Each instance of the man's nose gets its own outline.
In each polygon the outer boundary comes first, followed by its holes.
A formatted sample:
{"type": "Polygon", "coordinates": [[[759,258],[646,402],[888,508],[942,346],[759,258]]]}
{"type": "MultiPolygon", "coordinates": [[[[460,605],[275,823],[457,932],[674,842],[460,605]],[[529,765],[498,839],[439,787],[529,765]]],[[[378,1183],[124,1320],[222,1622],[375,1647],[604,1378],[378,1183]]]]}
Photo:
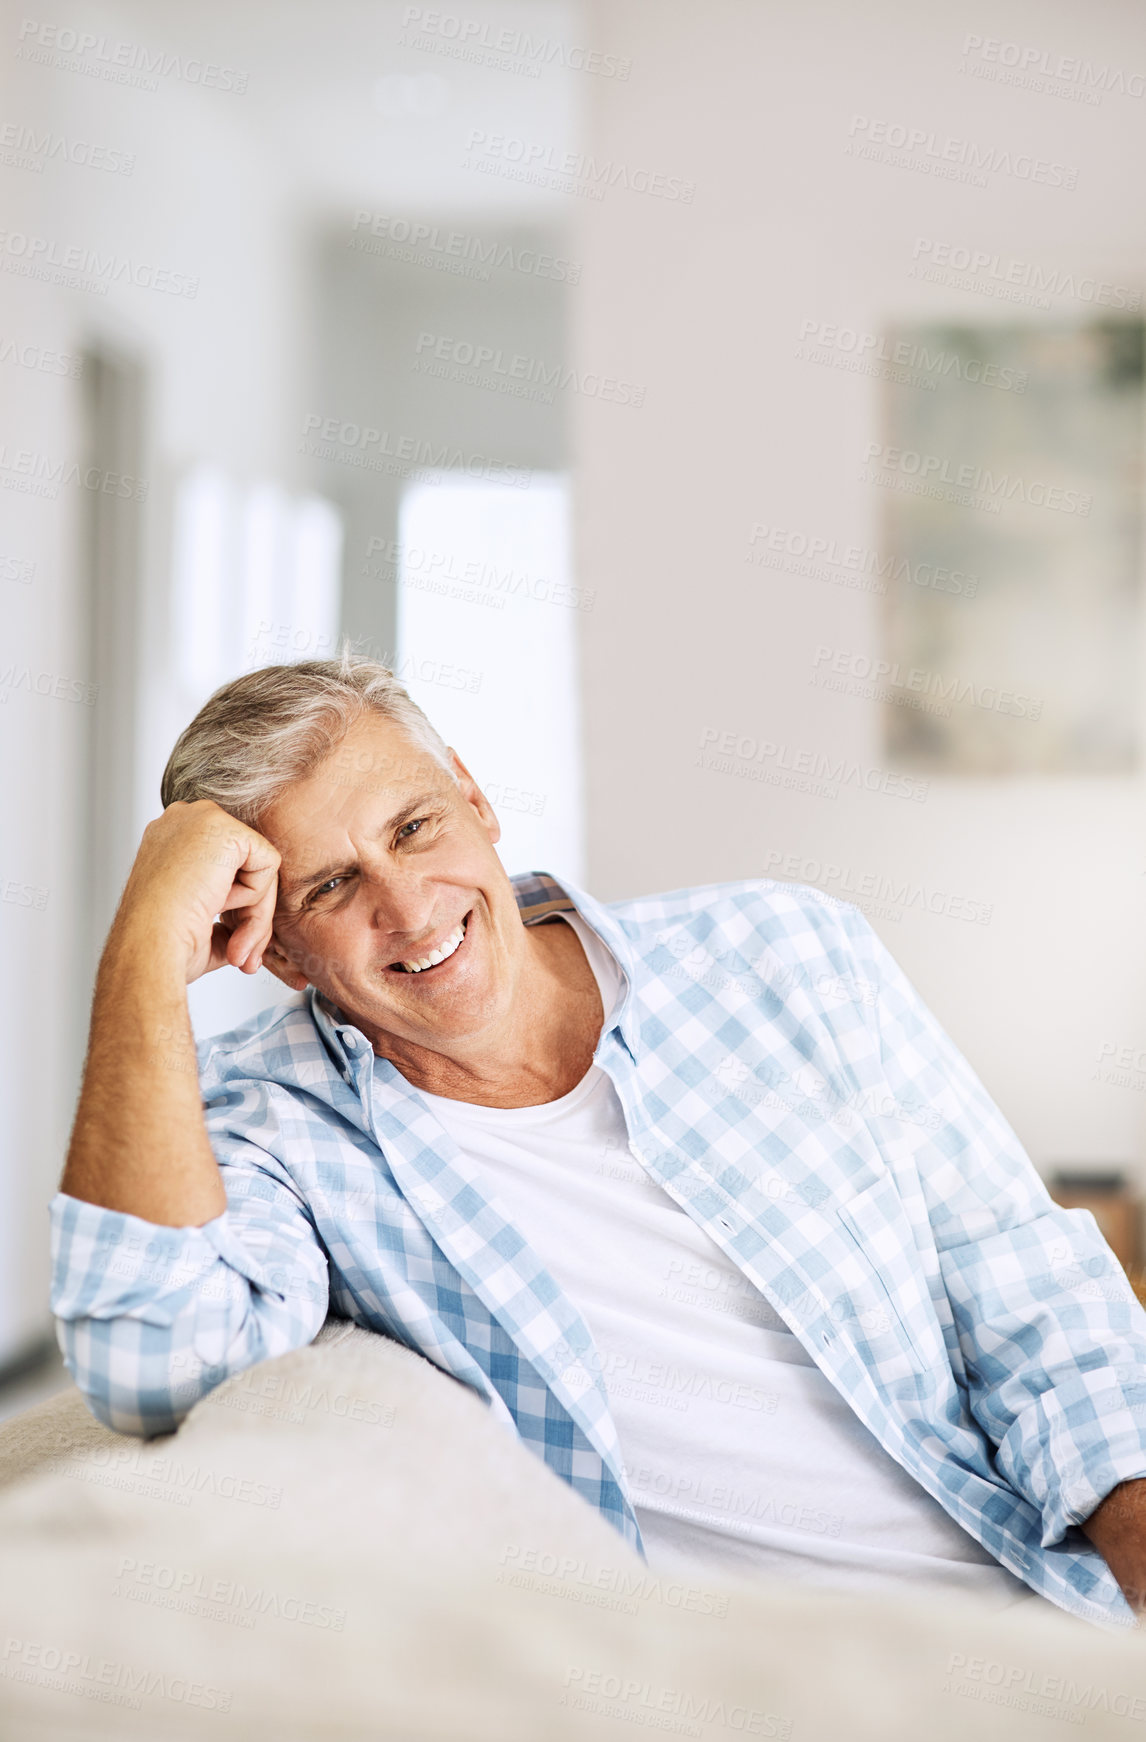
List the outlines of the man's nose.
{"type": "Polygon", "coordinates": [[[437,899],[434,887],[411,868],[404,868],[400,871],[365,872],[364,880],[370,903],[372,926],[380,932],[392,934],[396,941],[415,942],[424,939],[435,924],[437,899]]]}

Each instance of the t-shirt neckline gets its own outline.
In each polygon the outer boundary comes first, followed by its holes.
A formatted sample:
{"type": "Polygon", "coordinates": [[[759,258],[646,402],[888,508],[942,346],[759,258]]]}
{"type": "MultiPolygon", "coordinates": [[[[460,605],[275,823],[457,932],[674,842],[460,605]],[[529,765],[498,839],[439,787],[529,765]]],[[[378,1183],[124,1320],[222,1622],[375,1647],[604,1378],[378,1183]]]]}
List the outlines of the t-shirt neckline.
{"type": "MultiPolygon", "coordinates": [[[[443,1122],[469,1120],[480,1123],[506,1123],[518,1125],[546,1122],[580,1110],[606,1079],[604,1072],[594,1062],[579,1082],[564,1095],[552,1101],[513,1108],[499,1108],[435,1094],[425,1090],[419,1091],[436,1110],[440,1110],[443,1122]]],[[[597,982],[605,1014],[601,1034],[605,1034],[614,1013],[621,982],[621,971],[613,955],[578,913],[561,913],[560,918],[570,924],[580,939],[597,982]]]]}

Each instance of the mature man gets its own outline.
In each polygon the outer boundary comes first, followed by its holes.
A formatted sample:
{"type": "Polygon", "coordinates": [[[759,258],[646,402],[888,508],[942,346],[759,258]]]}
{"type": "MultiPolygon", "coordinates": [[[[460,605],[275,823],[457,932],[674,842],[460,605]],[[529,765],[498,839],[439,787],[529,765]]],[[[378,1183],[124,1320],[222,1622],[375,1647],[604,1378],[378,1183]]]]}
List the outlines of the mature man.
{"type": "MultiPolygon", "coordinates": [[[[163,1434],[224,1377],[312,1340],[329,1310],[403,1341],[484,1396],[497,1415],[659,1567],[735,1570],[855,1588],[939,1583],[1004,1605],[1034,1592],[1090,1620],[1130,1624],[1146,1580],[1146,1320],[1089,1214],[1054,1207],[1013,1133],[857,911],[807,889],[758,880],[714,885],[604,905],[562,879],[502,870],[495,813],[465,768],[383,666],[351,657],[251,672],[218,691],[180,738],[163,779],[164,814],[147,828],[100,966],[85,1077],[62,1188],[53,1202],[54,1305],[67,1362],[97,1415],[124,1433],[163,1434]],[[202,1047],[196,1073],[186,986],[226,962],[251,974],[263,963],[300,996],[202,1047]]],[[[711,828],[712,816],[681,814],[681,828],[711,828]]]]}

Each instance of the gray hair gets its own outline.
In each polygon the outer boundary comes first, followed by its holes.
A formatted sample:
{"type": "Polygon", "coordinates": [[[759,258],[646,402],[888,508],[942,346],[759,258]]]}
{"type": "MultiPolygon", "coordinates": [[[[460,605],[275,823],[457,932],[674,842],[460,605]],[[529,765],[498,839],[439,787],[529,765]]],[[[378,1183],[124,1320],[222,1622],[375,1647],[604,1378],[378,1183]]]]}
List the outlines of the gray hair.
{"type": "Polygon", "coordinates": [[[267,666],[239,676],[216,690],[176,741],[160,783],[162,804],[208,798],[249,826],[256,828],[259,816],[291,782],[306,777],[339,744],[353,724],[368,711],[378,713],[402,729],[412,744],[435,760],[456,780],[445,742],[387,666],[344,648],[336,659],[267,666]]]}

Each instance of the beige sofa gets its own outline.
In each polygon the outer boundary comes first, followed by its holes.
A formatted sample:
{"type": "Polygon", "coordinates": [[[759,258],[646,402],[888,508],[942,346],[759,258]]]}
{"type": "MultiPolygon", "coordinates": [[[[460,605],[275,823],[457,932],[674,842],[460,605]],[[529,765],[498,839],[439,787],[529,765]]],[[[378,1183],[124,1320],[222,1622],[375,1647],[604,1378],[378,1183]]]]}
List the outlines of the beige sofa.
{"type": "Polygon", "coordinates": [[[1000,1619],[963,1606],[813,1597],[763,1585],[725,1589],[656,1578],[605,1523],[491,1417],[477,1398],[406,1349],[344,1323],[329,1322],[311,1346],[230,1381],[195,1408],[177,1435],[146,1444],[105,1430],[73,1389],[0,1426],[0,1730],[4,1742],[130,1741],[335,1739],[342,1742],[543,1742],[658,1734],[728,1741],[739,1736],[793,1738],[793,1742],[935,1742],[964,1737],[1062,1737],[1081,1727],[1091,1742],[1146,1734],[1146,1635],[1101,1632],[1035,1603],[1000,1619]]]}

